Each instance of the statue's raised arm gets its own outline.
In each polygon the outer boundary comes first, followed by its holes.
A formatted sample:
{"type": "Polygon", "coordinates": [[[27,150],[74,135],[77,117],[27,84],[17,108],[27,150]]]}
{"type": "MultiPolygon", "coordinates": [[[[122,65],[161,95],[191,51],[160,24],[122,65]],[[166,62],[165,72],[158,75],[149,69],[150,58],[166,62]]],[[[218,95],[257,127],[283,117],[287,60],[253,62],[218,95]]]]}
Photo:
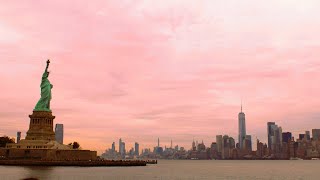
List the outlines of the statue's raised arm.
{"type": "Polygon", "coordinates": [[[45,71],[46,72],[48,72],[48,69],[50,62],[49,58],[47,61],[47,65],[45,71]]]}
{"type": "Polygon", "coordinates": [[[50,62],[49,58],[47,61],[47,65],[44,73],[43,74],[41,84],[40,86],[41,90],[41,97],[36,106],[34,110],[35,111],[51,111],[50,108],[51,94],[51,90],[53,86],[52,85],[48,79],[49,75],[48,67],[49,67],[50,62]]]}

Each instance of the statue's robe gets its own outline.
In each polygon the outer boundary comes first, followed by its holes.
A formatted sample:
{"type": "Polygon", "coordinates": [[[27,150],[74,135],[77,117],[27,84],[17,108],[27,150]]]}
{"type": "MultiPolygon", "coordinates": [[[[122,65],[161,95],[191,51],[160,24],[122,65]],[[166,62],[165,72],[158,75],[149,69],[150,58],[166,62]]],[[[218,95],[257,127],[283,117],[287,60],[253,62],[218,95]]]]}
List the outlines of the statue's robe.
{"type": "Polygon", "coordinates": [[[34,110],[37,111],[51,111],[50,108],[51,94],[51,90],[52,86],[49,80],[48,79],[47,71],[45,71],[42,77],[41,86],[40,84],[41,90],[41,97],[36,106],[34,110]]]}

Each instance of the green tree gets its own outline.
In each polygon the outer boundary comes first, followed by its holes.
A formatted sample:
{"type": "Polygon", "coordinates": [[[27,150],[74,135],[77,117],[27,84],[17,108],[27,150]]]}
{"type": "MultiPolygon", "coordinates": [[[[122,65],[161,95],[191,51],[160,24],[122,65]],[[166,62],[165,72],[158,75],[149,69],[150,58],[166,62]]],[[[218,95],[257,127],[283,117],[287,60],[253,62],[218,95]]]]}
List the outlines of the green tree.
{"type": "Polygon", "coordinates": [[[77,142],[72,142],[74,143],[70,143],[67,145],[72,145],[73,147],[73,149],[79,149],[80,148],[80,144],[77,142]]]}
{"type": "Polygon", "coordinates": [[[7,143],[15,143],[15,142],[14,138],[10,138],[7,136],[4,136],[0,137],[0,147],[5,147],[7,143]]]}

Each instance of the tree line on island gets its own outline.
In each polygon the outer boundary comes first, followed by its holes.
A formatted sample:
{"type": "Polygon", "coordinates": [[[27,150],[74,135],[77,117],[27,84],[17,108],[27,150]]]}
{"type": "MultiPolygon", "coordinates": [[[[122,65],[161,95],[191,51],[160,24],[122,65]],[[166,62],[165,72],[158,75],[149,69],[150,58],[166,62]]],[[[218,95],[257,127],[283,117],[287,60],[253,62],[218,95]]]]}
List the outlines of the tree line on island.
{"type": "Polygon", "coordinates": [[[73,149],[79,149],[80,148],[80,144],[77,142],[72,142],[74,143],[70,143],[67,145],[72,145],[73,149]]]}
{"type": "MultiPolygon", "coordinates": [[[[15,139],[13,138],[7,137],[9,136],[3,135],[5,136],[1,136],[0,139],[0,148],[2,148],[6,147],[6,144],[9,143],[15,143],[15,139]]],[[[70,143],[67,145],[71,145],[73,149],[80,149],[80,145],[79,143],[75,141],[76,142],[70,143]]]]}
{"type": "Polygon", "coordinates": [[[15,139],[13,138],[11,138],[7,136],[3,136],[1,137],[0,138],[0,148],[3,147],[5,147],[7,143],[15,143],[15,139]]]}

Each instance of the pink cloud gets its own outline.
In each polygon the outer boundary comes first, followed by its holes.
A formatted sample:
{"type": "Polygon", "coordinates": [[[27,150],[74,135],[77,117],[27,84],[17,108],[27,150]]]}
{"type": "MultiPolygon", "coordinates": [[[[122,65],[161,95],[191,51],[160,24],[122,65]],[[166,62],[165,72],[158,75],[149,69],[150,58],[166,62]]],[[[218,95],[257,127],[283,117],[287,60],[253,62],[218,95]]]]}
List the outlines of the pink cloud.
{"type": "Polygon", "coordinates": [[[144,147],[154,146],[158,137],[168,145],[171,139],[180,145],[189,148],[193,137],[208,144],[214,141],[217,134],[228,134],[236,138],[237,132],[237,117],[241,98],[244,101],[248,133],[266,141],[266,122],[275,121],[282,125],[284,130],[298,133],[311,128],[319,128],[319,87],[320,27],[319,13],[315,7],[320,5],[318,1],[277,1],[259,2],[248,0],[240,2],[200,1],[152,1],[96,1],[89,4],[85,1],[65,2],[3,2],[0,8],[0,80],[1,84],[0,107],[3,111],[0,115],[1,133],[13,136],[19,130],[26,132],[28,125],[28,117],[40,95],[39,85],[46,58],[52,59],[50,79],[54,86],[53,93],[52,108],[57,122],[65,124],[66,142],[78,140],[84,148],[93,148],[101,152],[121,137],[131,146],[136,140],[144,147]]]}

